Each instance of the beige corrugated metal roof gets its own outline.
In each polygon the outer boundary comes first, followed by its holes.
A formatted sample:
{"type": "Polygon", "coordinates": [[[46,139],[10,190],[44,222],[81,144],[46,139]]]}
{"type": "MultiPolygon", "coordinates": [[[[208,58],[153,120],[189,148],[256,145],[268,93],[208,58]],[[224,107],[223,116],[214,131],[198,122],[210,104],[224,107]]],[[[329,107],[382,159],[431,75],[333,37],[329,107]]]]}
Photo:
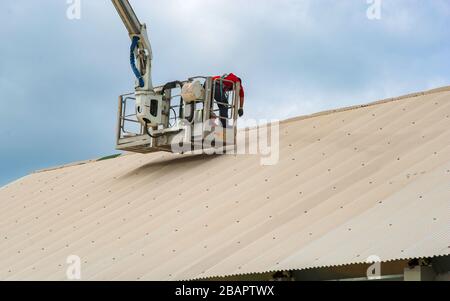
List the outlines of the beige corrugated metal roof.
{"type": "Polygon", "coordinates": [[[450,199],[450,88],[367,105],[323,113],[282,123],[280,129],[280,162],[273,166],[261,166],[258,156],[184,156],[163,154],[129,155],[110,160],[66,167],[32,174],[0,189],[0,280],[43,280],[66,279],[66,257],[73,254],[82,258],[82,276],[84,280],[177,280],[291,269],[301,269],[363,262],[373,254],[385,261],[404,258],[450,255],[449,219],[450,199]]]}

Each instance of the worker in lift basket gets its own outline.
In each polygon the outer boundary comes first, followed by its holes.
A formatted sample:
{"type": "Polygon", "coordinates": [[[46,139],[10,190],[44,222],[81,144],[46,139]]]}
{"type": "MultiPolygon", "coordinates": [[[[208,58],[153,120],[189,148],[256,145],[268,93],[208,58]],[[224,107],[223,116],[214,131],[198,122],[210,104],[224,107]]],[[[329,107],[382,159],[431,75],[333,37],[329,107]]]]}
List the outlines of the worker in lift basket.
{"type": "Polygon", "coordinates": [[[233,90],[233,84],[230,82],[237,83],[241,83],[240,95],[239,93],[240,102],[238,113],[241,118],[244,114],[243,108],[244,104],[244,89],[242,85],[242,80],[234,74],[230,73],[231,74],[226,74],[222,76],[216,76],[212,78],[215,83],[215,89],[214,98],[218,103],[219,113],[221,118],[220,120],[222,124],[223,128],[226,128],[228,123],[225,118],[229,119],[228,114],[229,109],[228,107],[229,103],[228,102],[228,93],[233,90]],[[223,79],[225,81],[220,81],[219,79],[223,79]]]}

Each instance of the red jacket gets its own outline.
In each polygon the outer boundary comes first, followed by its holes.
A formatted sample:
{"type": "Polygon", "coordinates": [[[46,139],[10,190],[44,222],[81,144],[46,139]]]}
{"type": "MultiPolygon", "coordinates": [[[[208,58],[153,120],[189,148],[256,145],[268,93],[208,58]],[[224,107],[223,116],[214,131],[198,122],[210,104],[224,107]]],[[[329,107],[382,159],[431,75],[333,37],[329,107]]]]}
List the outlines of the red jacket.
{"type": "MultiPolygon", "coordinates": [[[[233,73],[229,73],[224,79],[231,82],[235,83],[239,82],[241,84],[240,95],[239,93],[240,99],[240,108],[243,108],[244,106],[244,100],[245,96],[244,92],[244,88],[242,84],[242,80],[234,74],[233,73]]],[[[224,80],[223,85],[225,91],[230,91],[233,89],[233,85],[230,83],[225,81],[224,80]]],[[[215,76],[211,78],[214,80],[222,78],[222,76],[215,76]]]]}

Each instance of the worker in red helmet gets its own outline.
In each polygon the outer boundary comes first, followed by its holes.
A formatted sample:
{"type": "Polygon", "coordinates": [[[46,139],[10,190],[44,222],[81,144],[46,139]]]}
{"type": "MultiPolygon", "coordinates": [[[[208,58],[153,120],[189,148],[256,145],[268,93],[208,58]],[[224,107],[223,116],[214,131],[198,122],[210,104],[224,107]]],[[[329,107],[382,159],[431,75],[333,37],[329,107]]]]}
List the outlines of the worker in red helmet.
{"type": "Polygon", "coordinates": [[[234,74],[230,73],[231,74],[226,74],[222,76],[215,76],[211,78],[215,81],[215,89],[214,98],[218,103],[219,111],[221,119],[220,120],[224,128],[228,127],[227,126],[228,112],[229,111],[228,104],[228,92],[233,90],[233,83],[237,83],[239,82],[241,86],[239,96],[240,98],[238,114],[240,118],[245,114],[243,109],[244,105],[244,89],[242,84],[242,80],[234,74]],[[217,80],[218,79],[223,79],[223,81],[217,80]]]}

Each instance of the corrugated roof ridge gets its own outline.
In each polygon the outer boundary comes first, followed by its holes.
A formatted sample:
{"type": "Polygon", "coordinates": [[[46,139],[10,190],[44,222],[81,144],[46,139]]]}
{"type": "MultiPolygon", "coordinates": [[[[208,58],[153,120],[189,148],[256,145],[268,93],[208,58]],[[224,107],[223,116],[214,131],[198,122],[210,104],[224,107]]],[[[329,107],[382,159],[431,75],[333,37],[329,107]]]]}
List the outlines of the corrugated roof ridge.
{"type": "Polygon", "coordinates": [[[438,93],[446,92],[450,92],[450,86],[445,86],[433,89],[425,91],[419,92],[410,93],[405,95],[383,99],[368,103],[359,105],[355,105],[341,108],[328,110],[306,115],[295,117],[283,121],[280,123],[289,123],[293,122],[312,118],[322,116],[358,109],[363,108],[379,105],[401,100],[414,98],[416,97],[438,93]]]}
{"type": "Polygon", "coordinates": [[[83,161],[79,161],[62,165],[52,167],[38,170],[31,172],[31,174],[34,174],[46,172],[57,170],[71,167],[83,165],[94,162],[98,161],[96,160],[85,160],[83,161]]]}
{"type": "MultiPolygon", "coordinates": [[[[98,161],[102,158],[97,158],[99,159],[95,159],[80,161],[75,162],[66,164],[38,170],[31,172],[31,174],[32,174],[47,172],[62,169],[71,167],[83,165],[91,163],[100,162],[98,161]]],[[[124,153],[117,157],[124,157],[122,156],[132,155],[131,153],[124,153]]]]}
{"type": "MultiPolygon", "coordinates": [[[[357,105],[324,111],[302,116],[295,117],[281,121],[281,124],[284,124],[318,117],[346,111],[369,107],[373,106],[392,102],[400,100],[422,96],[437,93],[445,92],[450,91],[450,86],[444,86],[442,87],[433,89],[421,92],[412,93],[397,97],[383,99],[365,104],[357,105]]],[[[51,171],[77,166],[93,163],[99,161],[96,159],[91,159],[93,160],[88,160],[71,163],[39,170],[32,172],[31,174],[46,172],[51,171]]],[[[122,156],[131,154],[125,153],[122,156]]],[[[251,130],[252,128],[248,129],[243,130],[251,130]]]]}

